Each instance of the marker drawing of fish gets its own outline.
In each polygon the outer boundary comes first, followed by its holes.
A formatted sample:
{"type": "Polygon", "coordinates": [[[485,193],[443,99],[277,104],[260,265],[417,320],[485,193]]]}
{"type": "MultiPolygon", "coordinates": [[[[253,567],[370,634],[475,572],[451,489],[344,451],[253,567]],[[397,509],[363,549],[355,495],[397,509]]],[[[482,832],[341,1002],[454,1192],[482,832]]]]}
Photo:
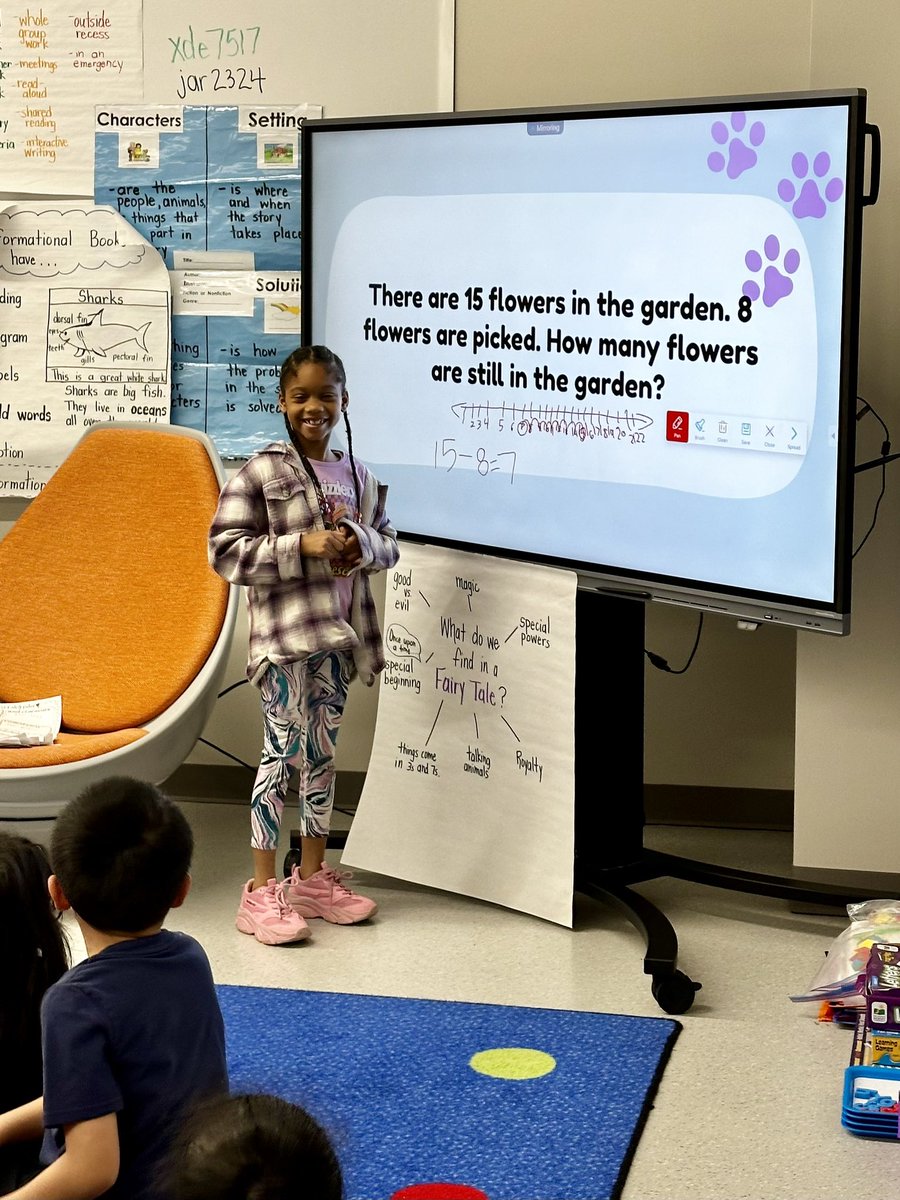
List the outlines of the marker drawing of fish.
{"type": "Polygon", "coordinates": [[[78,358],[89,352],[100,357],[106,357],[108,351],[130,341],[135,341],[143,351],[147,351],[146,336],[152,322],[149,321],[139,327],[104,321],[104,310],[100,310],[86,322],[59,331],[60,341],[73,347],[78,358]]]}

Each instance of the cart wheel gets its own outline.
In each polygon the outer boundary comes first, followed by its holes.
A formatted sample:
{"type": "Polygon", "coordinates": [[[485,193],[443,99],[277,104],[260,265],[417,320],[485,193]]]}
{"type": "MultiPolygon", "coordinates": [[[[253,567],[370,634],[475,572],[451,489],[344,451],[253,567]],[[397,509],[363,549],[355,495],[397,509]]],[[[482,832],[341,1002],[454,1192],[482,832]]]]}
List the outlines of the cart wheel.
{"type": "Polygon", "coordinates": [[[701,990],[702,984],[693,981],[681,971],[676,970],[671,974],[654,977],[651,988],[653,996],[664,1012],[675,1015],[685,1013],[691,1008],[697,991],[701,990]]]}
{"type": "Polygon", "coordinates": [[[296,829],[292,829],[290,833],[290,848],[285,856],[283,867],[283,877],[286,878],[291,874],[294,866],[299,867],[301,860],[301,836],[300,831],[296,829]]]}
{"type": "Polygon", "coordinates": [[[286,878],[291,875],[294,866],[299,867],[301,860],[301,854],[299,850],[290,849],[285,855],[283,867],[283,877],[286,878]]]}

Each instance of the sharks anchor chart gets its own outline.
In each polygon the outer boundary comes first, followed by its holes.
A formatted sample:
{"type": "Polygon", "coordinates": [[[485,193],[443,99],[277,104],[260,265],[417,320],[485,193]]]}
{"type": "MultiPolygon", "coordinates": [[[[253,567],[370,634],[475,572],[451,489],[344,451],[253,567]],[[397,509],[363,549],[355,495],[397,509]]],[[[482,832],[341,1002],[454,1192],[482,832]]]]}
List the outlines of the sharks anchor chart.
{"type": "Polygon", "coordinates": [[[384,617],[385,669],[381,677],[375,740],[364,789],[346,845],[344,863],[490,901],[572,927],[574,837],[574,633],[576,574],[404,541],[399,562],[387,575],[384,617]],[[547,868],[547,836],[554,842],[551,868],[547,868]]]}
{"type": "Polygon", "coordinates": [[[38,201],[0,208],[0,418],[0,495],[27,499],[38,493],[89,425],[104,421],[168,422],[170,410],[171,321],[169,276],[159,253],[113,209],[85,201],[38,201]]]}

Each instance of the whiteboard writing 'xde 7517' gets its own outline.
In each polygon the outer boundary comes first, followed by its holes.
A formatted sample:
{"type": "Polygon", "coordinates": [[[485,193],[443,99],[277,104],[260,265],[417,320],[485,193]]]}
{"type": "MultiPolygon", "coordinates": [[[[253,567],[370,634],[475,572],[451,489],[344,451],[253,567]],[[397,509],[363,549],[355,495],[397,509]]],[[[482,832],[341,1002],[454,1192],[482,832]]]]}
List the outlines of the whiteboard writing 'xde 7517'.
{"type": "Polygon", "coordinates": [[[277,104],[307,102],[324,105],[328,116],[440,111],[452,108],[453,0],[267,0],[252,6],[233,0],[213,4],[188,0],[156,0],[144,9],[144,63],[145,103],[243,104],[264,99],[277,104]]]}

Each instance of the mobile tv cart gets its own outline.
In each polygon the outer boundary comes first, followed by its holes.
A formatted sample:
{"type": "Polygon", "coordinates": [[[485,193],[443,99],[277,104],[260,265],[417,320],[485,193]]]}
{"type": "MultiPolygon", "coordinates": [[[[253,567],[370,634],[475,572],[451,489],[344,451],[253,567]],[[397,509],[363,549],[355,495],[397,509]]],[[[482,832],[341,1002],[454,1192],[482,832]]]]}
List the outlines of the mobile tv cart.
{"type": "MultiPolygon", "coordinates": [[[[651,994],[663,1010],[671,1015],[688,1012],[701,985],[677,968],[678,942],[674,928],[663,912],[630,885],[666,877],[810,904],[837,905],[884,896],[900,887],[898,876],[884,877],[879,891],[876,877],[831,870],[823,882],[762,874],[654,851],[643,846],[644,816],[643,794],[645,602],[641,599],[626,599],[579,588],[576,595],[575,769],[575,891],[619,908],[645,937],[644,973],[651,976],[651,994]]],[[[300,830],[291,830],[291,847],[284,860],[285,876],[300,859],[300,830]]],[[[348,834],[343,829],[329,834],[328,848],[344,848],[348,834]]]]}
{"type": "Polygon", "coordinates": [[[701,985],[677,969],[678,941],[673,925],[656,905],[632,889],[633,884],[666,877],[810,904],[835,906],[890,895],[879,887],[898,888],[898,876],[864,876],[857,872],[823,871],[821,879],[766,875],[646,849],[643,844],[644,653],[645,611],[643,600],[625,599],[579,589],[576,601],[575,776],[575,891],[618,907],[645,936],[644,973],[651,976],[651,994],[665,1012],[678,1015],[689,1010],[701,985]]]}

